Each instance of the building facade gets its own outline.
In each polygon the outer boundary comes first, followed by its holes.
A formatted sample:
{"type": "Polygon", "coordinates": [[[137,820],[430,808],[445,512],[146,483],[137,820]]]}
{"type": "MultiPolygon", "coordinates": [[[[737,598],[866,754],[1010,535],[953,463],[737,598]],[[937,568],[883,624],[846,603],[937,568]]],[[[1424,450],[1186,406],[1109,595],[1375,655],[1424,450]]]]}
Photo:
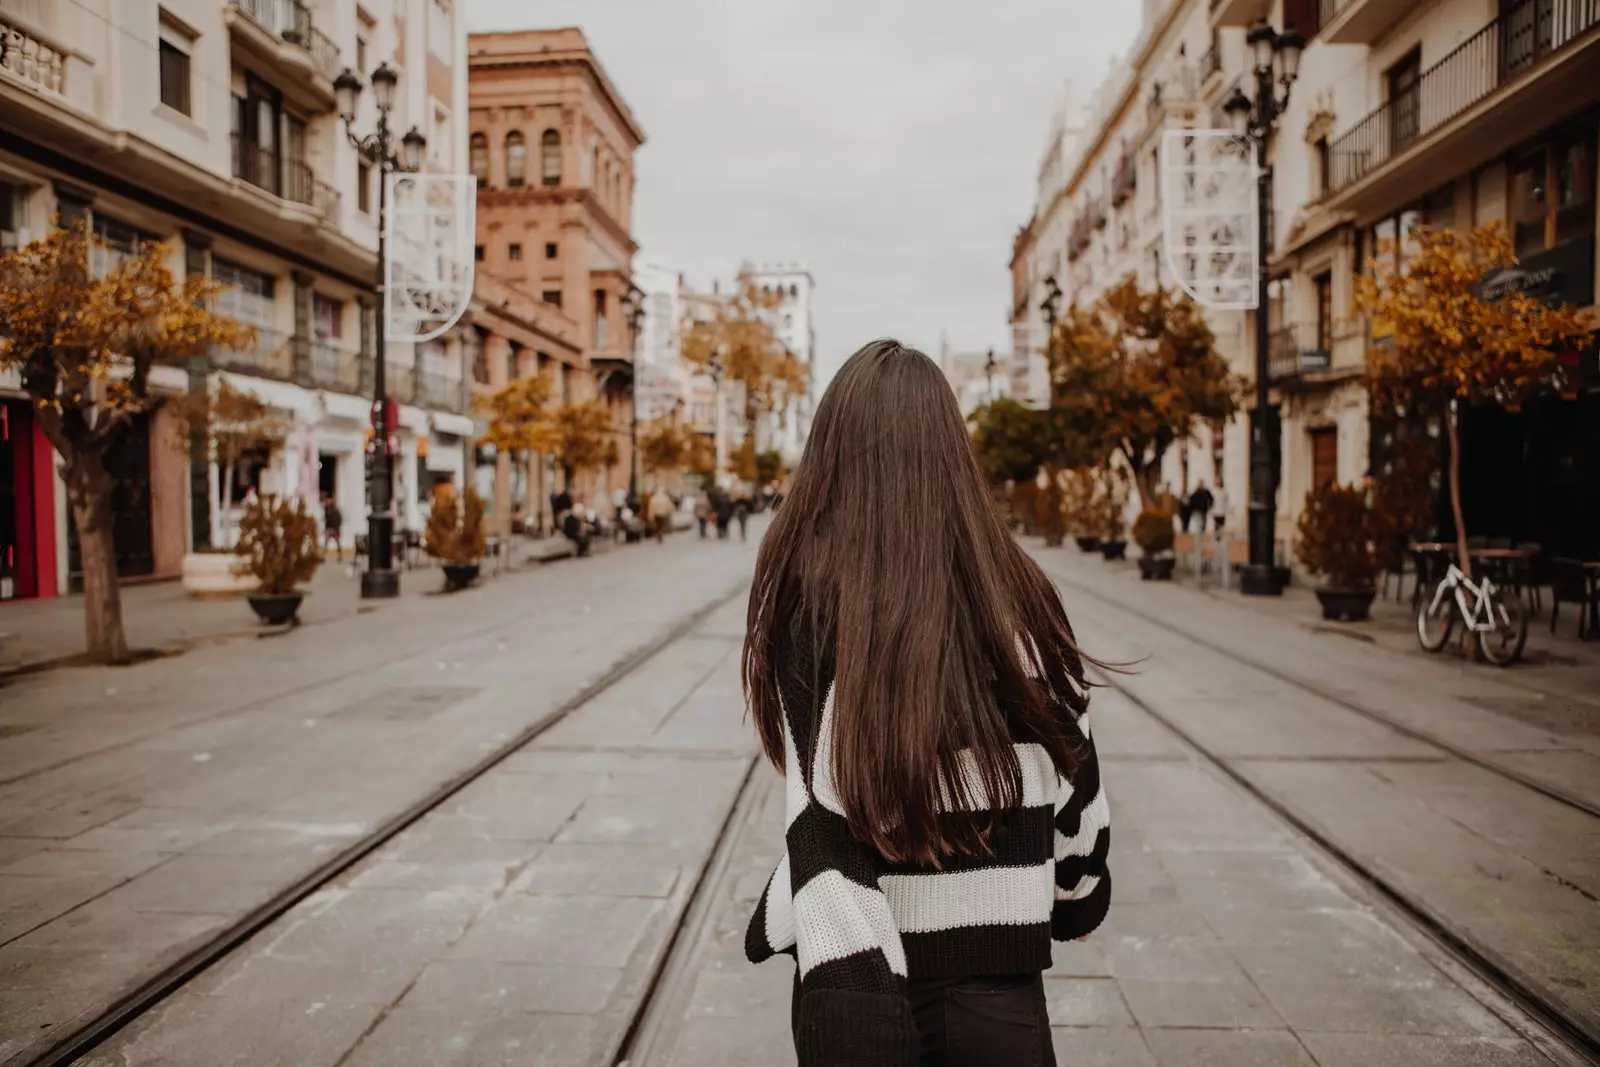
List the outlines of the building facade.
{"type": "Polygon", "coordinates": [[[580,357],[564,362],[553,349],[537,370],[559,377],[558,397],[577,402],[600,400],[611,409],[619,460],[612,469],[580,473],[573,488],[594,502],[628,486],[636,368],[623,299],[633,279],[633,258],[638,248],[630,233],[634,183],[633,155],[646,136],[578,28],[470,35],[468,44],[470,76],[469,159],[479,183],[477,269],[532,295],[578,324],[581,340],[580,357]]]}
{"type": "MultiPolygon", "coordinates": [[[[1375,253],[1404,257],[1415,224],[1465,228],[1496,220],[1510,228],[1523,264],[1513,283],[1573,305],[1596,303],[1596,134],[1600,119],[1600,7],[1578,0],[1171,0],[1147,5],[1139,39],[1079,116],[1065,106],[1051,127],[1034,212],[1013,245],[1013,381],[1028,387],[1018,394],[1042,403],[1038,361],[1046,328],[1041,305],[1053,277],[1067,301],[1088,299],[1130,274],[1144,285],[1173,285],[1162,244],[1158,139],[1162,128],[1227,128],[1220,104],[1236,83],[1254,91],[1244,33],[1261,16],[1280,29],[1292,23],[1308,40],[1287,108],[1271,142],[1270,278],[1267,305],[1272,400],[1280,409],[1279,535],[1290,558],[1295,520],[1310,489],[1323,482],[1355,483],[1384,464],[1397,438],[1437,435],[1438,427],[1375,424],[1369,415],[1363,369],[1368,346],[1383,343],[1382,328],[1351,310],[1355,281],[1375,253]]],[[[1600,441],[1596,435],[1596,355],[1566,353],[1573,387],[1521,414],[1488,409],[1467,413],[1465,449],[1480,457],[1465,492],[1472,531],[1571,547],[1600,519],[1600,441]]],[[[1247,493],[1248,425],[1242,417],[1173,449],[1163,476],[1175,490],[1206,478],[1229,489],[1230,525],[1242,530],[1247,493]]],[[[1246,381],[1254,381],[1254,312],[1209,312],[1219,349],[1246,381]]]]}
{"type": "Polygon", "coordinates": [[[779,342],[804,365],[808,383],[802,393],[789,399],[783,411],[763,416],[757,421],[757,450],[775,449],[783,454],[784,463],[791,467],[798,462],[809,430],[813,398],[813,381],[816,340],[813,313],[815,282],[805,263],[746,263],[740,267],[739,283],[754,285],[764,293],[777,296],[777,306],[770,315],[770,324],[779,342]]]}
{"type": "MultiPolygon", "coordinates": [[[[252,487],[337,502],[348,534],[364,533],[372,381],[379,174],[350,143],[336,109],[332,80],[346,66],[366,75],[385,61],[400,74],[391,123],[399,134],[414,125],[428,137],[425,168],[445,172],[465,171],[466,38],[451,0],[80,0],[7,0],[0,24],[0,240],[10,249],[62,222],[86,220],[114,259],[147,240],[162,241],[177,273],[204,274],[225,286],[218,307],[259,331],[248,351],[221,351],[186,368],[160,368],[151,381],[157,395],[176,395],[224,380],[267,401],[291,426],[282,442],[243,461],[233,480],[234,500],[220,500],[222,479],[203,453],[174,446],[171,418],[160,407],[135,421],[114,459],[117,566],[125,579],[175,576],[187,551],[218,540],[252,487]]],[[[401,406],[397,495],[401,528],[420,528],[426,495],[436,479],[464,477],[471,433],[462,339],[454,336],[424,345],[393,344],[386,353],[392,393],[401,406]]],[[[10,571],[0,589],[15,595],[51,595],[76,583],[76,542],[49,450],[30,421],[16,382],[0,384],[10,474],[0,488],[0,554],[10,571]]],[[[368,91],[355,121],[358,132],[371,131],[377,113],[368,91]]]]}

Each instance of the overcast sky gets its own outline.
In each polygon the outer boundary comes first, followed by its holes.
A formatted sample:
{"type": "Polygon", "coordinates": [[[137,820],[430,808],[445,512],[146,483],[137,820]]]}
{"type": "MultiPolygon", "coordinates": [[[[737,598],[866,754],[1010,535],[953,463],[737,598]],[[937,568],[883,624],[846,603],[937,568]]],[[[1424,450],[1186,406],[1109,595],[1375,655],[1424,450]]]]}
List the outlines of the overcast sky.
{"type": "Polygon", "coordinates": [[[730,277],[740,260],[803,260],[815,278],[819,376],[873,337],[893,335],[936,356],[941,332],[957,350],[1008,349],[1009,253],[1012,237],[1031,211],[1035,174],[1051,112],[1067,81],[1086,97],[1137,33],[1138,0],[742,0],[462,0],[472,31],[579,25],[648,136],[638,155],[634,234],[646,258],[686,272],[692,285],[730,277]]]}

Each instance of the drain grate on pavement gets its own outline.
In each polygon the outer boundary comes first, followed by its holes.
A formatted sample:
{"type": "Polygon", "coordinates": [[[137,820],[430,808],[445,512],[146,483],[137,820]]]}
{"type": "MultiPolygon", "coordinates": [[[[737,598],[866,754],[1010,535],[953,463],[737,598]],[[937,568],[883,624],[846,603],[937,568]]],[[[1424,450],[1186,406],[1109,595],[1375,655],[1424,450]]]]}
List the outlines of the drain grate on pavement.
{"type": "Polygon", "coordinates": [[[1572,736],[1589,736],[1600,735],[1600,706],[1559,697],[1499,698],[1467,695],[1461,694],[1458,699],[1487,711],[1556,733],[1572,736]]]}

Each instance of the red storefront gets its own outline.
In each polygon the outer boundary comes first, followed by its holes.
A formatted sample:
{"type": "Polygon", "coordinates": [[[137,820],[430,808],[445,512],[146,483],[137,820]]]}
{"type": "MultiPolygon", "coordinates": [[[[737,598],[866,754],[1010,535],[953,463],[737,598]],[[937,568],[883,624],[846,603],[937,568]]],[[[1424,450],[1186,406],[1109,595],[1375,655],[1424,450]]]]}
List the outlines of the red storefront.
{"type": "Polygon", "coordinates": [[[38,427],[26,400],[0,398],[0,600],[28,597],[54,597],[58,594],[53,463],[54,451],[38,427]]]}

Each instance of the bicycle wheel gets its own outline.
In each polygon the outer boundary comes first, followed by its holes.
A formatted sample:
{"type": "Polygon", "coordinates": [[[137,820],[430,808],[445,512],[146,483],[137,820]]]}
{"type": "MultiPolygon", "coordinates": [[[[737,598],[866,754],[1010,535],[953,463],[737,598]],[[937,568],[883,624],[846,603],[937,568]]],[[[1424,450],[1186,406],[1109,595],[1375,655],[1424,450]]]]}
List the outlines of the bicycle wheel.
{"type": "Polygon", "coordinates": [[[1490,598],[1489,609],[1494,629],[1478,633],[1479,646],[1487,662],[1504,668],[1521,657],[1527,639],[1528,627],[1527,609],[1520,598],[1510,590],[1496,589],[1490,598]]]}
{"type": "Polygon", "coordinates": [[[1428,596],[1419,604],[1416,625],[1420,645],[1424,650],[1436,653],[1443,649],[1448,642],[1456,620],[1457,610],[1454,596],[1440,591],[1441,581],[1428,596]]]}

